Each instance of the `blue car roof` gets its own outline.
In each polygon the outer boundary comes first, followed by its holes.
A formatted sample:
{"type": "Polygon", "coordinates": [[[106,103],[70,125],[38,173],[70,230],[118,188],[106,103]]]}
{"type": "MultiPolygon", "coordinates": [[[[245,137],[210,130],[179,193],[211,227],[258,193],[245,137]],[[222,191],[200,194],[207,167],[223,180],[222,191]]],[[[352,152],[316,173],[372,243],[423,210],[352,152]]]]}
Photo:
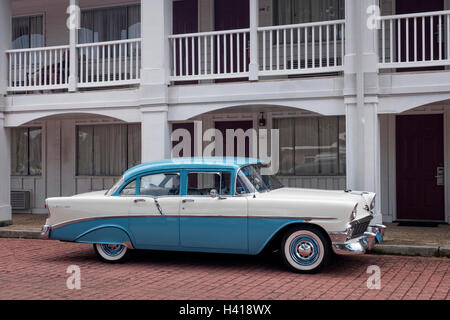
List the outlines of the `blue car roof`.
{"type": "Polygon", "coordinates": [[[180,158],[176,158],[159,161],[144,163],[128,169],[124,174],[124,179],[126,180],[142,172],[155,170],[178,169],[199,169],[222,168],[228,168],[238,169],[245,165],[262,163],[261,160],[253,158],[235,157],[184,157],[180,158]]]}

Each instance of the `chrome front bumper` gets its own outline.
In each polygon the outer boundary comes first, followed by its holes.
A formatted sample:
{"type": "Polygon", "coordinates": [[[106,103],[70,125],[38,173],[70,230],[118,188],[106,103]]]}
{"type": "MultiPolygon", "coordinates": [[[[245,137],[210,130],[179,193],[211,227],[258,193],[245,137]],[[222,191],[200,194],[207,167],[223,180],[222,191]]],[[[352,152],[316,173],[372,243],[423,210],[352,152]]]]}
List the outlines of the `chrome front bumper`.
{"type": "Polygon", "coordinates": [[[335,253],[341,255],[353,255],[364,254],[367,250],[371,251],[376,243],[381,243],[383,239],[384,233],[386,226],[382,225],[372,225],[374,226],[369,226],[367,230],[362,236],[351,239],[348,239],[348,232],[333,232],[329,233],[330,238],[332,243],[332,248],[335,253]]]}
{"type": "Polygon", "coordinates": [[[43,239],[49,239],[51,228],[50,226],[46,224],[47,225],[43,225],[41,229],[40,237],[43,239]]]}

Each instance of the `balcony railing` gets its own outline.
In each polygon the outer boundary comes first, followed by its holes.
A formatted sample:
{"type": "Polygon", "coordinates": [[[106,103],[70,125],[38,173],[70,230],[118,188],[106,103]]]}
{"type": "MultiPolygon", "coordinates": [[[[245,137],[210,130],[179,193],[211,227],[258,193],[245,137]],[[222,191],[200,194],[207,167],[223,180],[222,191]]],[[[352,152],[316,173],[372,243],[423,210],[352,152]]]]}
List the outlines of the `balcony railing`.
{"type": "Polygon", "coordinates": [[[60,89],[68,89],[68,75],[69,65],[68,58],[69,46],[54,46],[56,47],[34,48],[30,49],[8,50],[7,54],[9,58],[9,64],[8,91],[24,91],[37,90],[60,89]]]}
{"type": "Polygon", "coordinates": [[[78,74],[75,78],[77,88],[85,88],[119,86],[138,84],[140,80],[141,58],[141,39],[124,40],[84,44],[76,44],[78,68],[71,68],[69,56],[70,52],[70,46],[61,46],[26,49],[10,50],[6,51],[9,65],[8,92],[21,92],[47,90],[69,89],[69,78],[71,70],[78,74]]]}
{"type": "Polygon", "coordinates": [[[260,48],[260,53],[262,50],[262,58],[260,55],[260,76],[305,74],[310,73],[322,73],[343,71],[345,20],[338,20],[336,21],[331,21],[290,25],[281,26],[263,27],[258,28],[260,48]]]}
{"type": "Polygon", "coordinates": [[[424,13],[382,16],[380,20],[380,38],[379,69],[394,68],[409,68],[432,67],[450,65],[450,11],[437,11],[424,13]]]}
{"type": "Polygon", "coordinates": [[[117,86],[136,84],[140,83],[140,75],[141,39],[126,40],[103,42],[83,44],[77,45],[79,63],[78,74],[79,72],[79,81],[77,87],[82,88],[94,87],[117,86]]]}
{"type": "Polygon", "coordinates": [[[249,29],[232,30],[174,35],[168,36],[172,50],[172,66],[171,81],[197,80],[248,77],[249,33],[249,29]]]}
{"type": "MultiPolygon", "coordinates": [[[[279,26],[261,27],[257,28],[259,69],[258,76],[293,75],[336,72],[343,71],[345,24],[344,20],[279,26]]],[[[187,81],[242,78],[249,77],[250,47],[250,29],[232,30],[173,35],[169,36],[172,53],[171,81],[187,81]]]]}

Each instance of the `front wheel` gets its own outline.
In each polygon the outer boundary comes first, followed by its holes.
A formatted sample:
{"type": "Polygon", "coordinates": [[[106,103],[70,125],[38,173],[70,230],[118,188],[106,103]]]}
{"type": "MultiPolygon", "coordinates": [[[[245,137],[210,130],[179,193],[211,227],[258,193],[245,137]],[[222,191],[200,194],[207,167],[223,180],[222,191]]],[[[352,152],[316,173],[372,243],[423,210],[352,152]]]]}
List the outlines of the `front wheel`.
{"type": "Polygon", "coordinates": [[[289,229],[284,236],[281,242],[280,252],[283,257],[283,259],[290,269],[296,272],[309,273],[314,273],[318,271],[327,263],[331,256],[331,252],[329,244],[325,236],[320,231],[308,226],[302,226],[289,229]]]}
{"type": "Polygon", "coordinates": [[[102,261],[112,263],[123,262],[127,259],[129,255],[129,251],[127,247],[123,245],[117,244],[94,244],[94,249],[97,255],[102,261]]]}

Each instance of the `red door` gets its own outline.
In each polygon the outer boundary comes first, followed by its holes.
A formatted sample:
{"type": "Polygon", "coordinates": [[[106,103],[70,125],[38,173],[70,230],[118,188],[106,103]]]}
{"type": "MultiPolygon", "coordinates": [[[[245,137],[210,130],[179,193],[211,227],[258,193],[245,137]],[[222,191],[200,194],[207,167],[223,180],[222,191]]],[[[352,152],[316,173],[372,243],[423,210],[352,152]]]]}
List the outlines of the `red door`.
{"type": "MultiPolygon", "coordinates": [[[[222,134],[223,138],[223,155],[226,156],[226,145],[227,141],[226,136],[226,130],[229,129],[237,130],[238,129],[242,129],[245,133],[249,129],[253,128],[253,121],[224,121],[215,123],[215,128],[219,130],[222,134]]],[[[245,157],[250,157],[250,139],[245,137],[245,157]]],[[[234,140],[234,151],[233,156],[238,156],[238,145],[237,147],[238,141],[236,137],[234,140]]]]}
{"type": "Polygon", "coordinates": [[[396,123],[396,157],[397,219],[424,220],[431,220],[444,221],[444,200],[443,169],[444,159],[443,136],[443,115],[406,115],[404,116],[397,116],[396,123]],[[443,178],[437,178],[439,170],[443,178]]]}
{"type": "MultiPolygon", "coordinates": [[[[219,70],[222,74],[226,70],[228,74],[231,71],[237,72],[238,70],[241,72],[247,71],[249,62],[248,51],[250,40],[248,35],[245,44],[242,34],[239,38],[239,48],[243,48],[248,48],[245,51],[245,60],[243,50],[241,49],[239,53],[237,52],[238,44],[238,36],[222,35],[219,40],[220,56],[220,61],[216,61],[215,68],[216,74],[219,70]],[[227,45],[225,51],[224,41],[223,36],[225,36],[227,45]],[[233,43],[233,52],[231,52],[231,40],[233,43]],[[231,55],[233,55],[233,64],[231,64],[231,55]],[[224,58],[226,53],[227,60],[224,58]],[[238,59],[239,61],[239,69],[238,66],[238,59]]],[[[217,31],[239,29],[249,28],[249,0],[215,0],[215,30],[217,31]]],[[[245,78],[240,78],[238,79],[234,79],[216,80],[216,82],[241,81],[245,80],[245,78]]],[[[217,49],[217,41],[215,46],[217,49]]]]}
{"type": "MultiPolygon", "coordinates": [[[[173,34],[181,34],[194,33],[198,32],[198,0],[182,0],[173,2],[173,34]]],[[[178,75],[191,75],[198,71],[198,65],[192,65],[192,49],[194,50],[194,55],[196,56],[198,51],[197,40],[194,40],[194,47],[192,48],[192,41],[188,41],[187,46],[185,41],[176,41],[175,44],[176,58],[178,62],[181,54],[182,61],[186,61],[186,54],[188,55],[187,60],[187,69],[180,70],[180,64],[177,64],[175,72],[178,75]]],[[[199,81],[179,81],[174,84],[195,84],[199,81]]]]}
{"type": "MultiPolygon", "coordinates": [[[[407,61],[406,53],[407,51],[406,33],[408,32],[409,36],[409,42],[408,46],[409,52],[409,61],[414,61],[415,57],[414,49],[417,45],[417,58],[420,62],[423,59],[422,40],[425,40],[425,60],[439,59],[439,39],[438,35],[439,25],[439,21],[438,17],[433,17],[433,41],[431,41],[430,36],[431,29],[430,24],[430,17],[425,17],[424,33],[422,33],[422,19],[417,19],[417,44],[414,43],[414,20],[410,18],[407,30],[406,19],[402,20],[400,25],[402,38],[400,46],[401,52],[401,61],[407,61]],[[433,57],[431,57],[431,46],[433,46],[433,57]]],[[[444,10],[444,0],[396,0],[396,14],[405,14],[438,11],[444,10]]],[[[429,67],[425,68],[401,68],[397,71],[436,70],[440,70],[444,67],[429,67]]],[[[442,47],[443,51],[445,49],[443,45],[442,47]]]]}

